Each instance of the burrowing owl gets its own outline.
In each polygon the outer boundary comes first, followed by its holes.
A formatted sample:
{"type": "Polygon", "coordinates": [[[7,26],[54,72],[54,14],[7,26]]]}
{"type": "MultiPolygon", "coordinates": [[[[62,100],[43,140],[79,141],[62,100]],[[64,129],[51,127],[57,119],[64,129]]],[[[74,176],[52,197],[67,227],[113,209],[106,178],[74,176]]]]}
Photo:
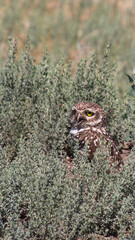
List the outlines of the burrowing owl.
{"type": "Polygon", "coordinates": [[[106,115],[104,111],[100,106],[95,103],[84,101],[85,102],[80,102],[74,105],[72,108],[70,122],[71,120],[71,129],[70,133],[71,133],[74,140],[78,140],[79,142],[79,152],[83,152],[84,147],[86,140],[88,143],[88,149],[89,159],[91,160],[93,157],[96,150],[99,146],[100,144],[101,138],[105,139],[106,145],[110,145],[111,166],[116,160],[118,168],[122,162],[120,154],[115,144],[109,135],[106,128],[106,115]]]}

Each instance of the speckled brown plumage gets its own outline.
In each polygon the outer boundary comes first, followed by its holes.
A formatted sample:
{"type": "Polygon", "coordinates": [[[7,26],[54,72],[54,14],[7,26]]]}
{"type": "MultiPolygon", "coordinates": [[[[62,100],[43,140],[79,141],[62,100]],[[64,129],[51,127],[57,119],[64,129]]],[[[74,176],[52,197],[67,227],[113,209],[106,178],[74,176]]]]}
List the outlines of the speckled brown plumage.
{"type": "Polygon", "coordinates": [[[95,103],[84,101],[86,102],[80,102],[76,104],[72,107],[71,115],[70,119],[71,123],[71,130],[70,132],[75,142],[77,139],[79,142],[79,150],[82,155],[84,148],[84,147],[86,140],[88,143],[88,147],[89,159],[91,160],[93,157],[96,150],[100,145],[101,141],[101,139],[105,140],[106,145],[109,145],[110,149],[110,152],[111,166],[116,160],[118,169],[122,162],[120,154],[117,147],[109,135],[106,128],[106,115],[104,111],[100,106],[95,103]]]}

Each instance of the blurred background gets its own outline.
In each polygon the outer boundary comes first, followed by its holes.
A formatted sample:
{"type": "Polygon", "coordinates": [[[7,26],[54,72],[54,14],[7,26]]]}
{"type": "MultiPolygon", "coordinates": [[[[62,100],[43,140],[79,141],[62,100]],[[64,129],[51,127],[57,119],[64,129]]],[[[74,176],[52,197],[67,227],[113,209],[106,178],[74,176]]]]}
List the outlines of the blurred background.
{"type": "Polygon", "coordinates": [[[80,58],[90,59],[91,55],[96,54],[98,62],[102,61],[102,57],[107,44],[111,42],[110,60],[111,64],[116,63],[116,73],[115,80],[117,81],[121,95],[128,89],[129,85],[128,80],[125,73],[132,74],[135,67],[135,0],[28,0],[0,0],[0,64],[4,64],[6,60],[8,49],[8,35],[18,39],[18,55],[24,47],[28,34],[31,42],[31,52],[36,62],[39,62],[43,54],[46,47],[48,47],[49,52],[54,62],[57,62],[61,53],[64,53],[65,57],[72,60],[73,70],[74,70],[80,58]]]}

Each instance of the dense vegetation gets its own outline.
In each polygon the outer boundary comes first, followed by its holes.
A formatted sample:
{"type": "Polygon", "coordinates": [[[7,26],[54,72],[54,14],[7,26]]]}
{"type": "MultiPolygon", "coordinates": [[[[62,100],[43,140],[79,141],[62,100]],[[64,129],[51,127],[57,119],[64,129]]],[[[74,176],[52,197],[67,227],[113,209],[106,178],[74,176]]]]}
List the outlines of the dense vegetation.
{"type": "Polygon", "coordinates": [[[113,138],[121,148],[126,139],[132,142],[135,133],[134,122],[134,87],[133,78],[130,79],[132,83],[131,91],[127,95],[124,102],[120,100],[119,93],[114,78],[115,68],[109,64],[109,45],[106,49],[102,59],[102,64],[98,66],[95,55],[87,62],[84,60],[80,60],[75,74],[71,74],[71,62],[66,63],[62,56],[57,64],[53,64],[46,50],[40,63],[36,65],[30,53],[29,39],[27,42],[26,48],[21,54],[18,61],[16,60],[17,44],[9,37],[9,48],[8,57],[5,66],[1,68],[0,85],[0,109],[1,113],[0,118],[1,135],[0,156],[0,203],[0,235],[1,239],[41,239],[58,239],[62,240],[69,239],[77,239],[80,237],[86,239],[96,239],[96,234],[107,236],[115,236],[121,239],[134,239],[135,235],[135,231],[134,212],[135,208],[134,201],[134,186],[135,182],[134,173],[134,148],[131,153],[124,167],[117,173],[112,169],[111,174],[106,174],[110,163],[106,160],[107,154],[103,147],[96,153],[91,165],[87,160],[87,150],[84,157],[80,159],[77,149],[74,150],[74,166],[72,172],[72,178],[70,177],[66,163],[66,157],[65,146],[68,144],[73,152],[71,139],[69,133],[70,126],[69,119],[71,106],[77,101],[86,100],[94,101],[102,106],[106,112],[108,117],[108,129],[113,138]]]}
{"type": "Polygon", "coordinates": [[[134,0],[116,0],[61,0],[35,0],[31,1],[23,0],[16,0],[8,1],[0,0],[0,7],[0,135],[0,240],[82,240],[117,239],[122,240],[135,239],[135,139],[135,44],[134,31],[135,27],[134,16],[134,0]],[[87,146],[83,158],[78,153],[77,146],[73,149],[73,143],[69,133],[70,129],[69,117],[72,105],[77,102],[85,100],[95,102],[105,109],[107,116],[107,129],[121,152],[124,163],[120,171],[116,173],[115,166],[108,175],[109,164],[108,151],[103,143],[96,153],[90,164],[87,158],[87,146]],[[72,173],[68,170],[67,157],[70,153],[74,157],[72,173]]]}
{"type": "Polygon", "coordinates": [[[117,61],[117,68],[115,72],[115,78],[119,84],[119,88],[122,94],[124,94],[124,90],[127,89],[128,82],[125,76],[126,71],[130,75],[135,67],[135,42],[134,31],[135,27],[134,14],[135,5],[134,0],[121,0],[61,0],[35,0],[31,1],[23,0],[18,1],[16,0],[9,1],[1,0],[0,3],[1,10],[0,11],[1,16],[0,25],[0,56],[1,54],[0,62],[2,65],[6,58],[8,49],[7,42],[8,36],[13,36],[18,38],[18,53],[23,48],[26,41],[26,35],[29,34],[31,39],[31,46],[32,54],[38,62],[41,57],[46,46],[48,46],[50,54],[53,60],[57,62],[59,59],[60,52],[64,52],[66,59],[73,59],[73,68],[75,71],[76,65],[80,58],[87,58],[87,59],[95,53],[97,54],[97,60],[102,62],[103,51],[109,41],[112,44],[110,56],[110,61],[117,61]]]}

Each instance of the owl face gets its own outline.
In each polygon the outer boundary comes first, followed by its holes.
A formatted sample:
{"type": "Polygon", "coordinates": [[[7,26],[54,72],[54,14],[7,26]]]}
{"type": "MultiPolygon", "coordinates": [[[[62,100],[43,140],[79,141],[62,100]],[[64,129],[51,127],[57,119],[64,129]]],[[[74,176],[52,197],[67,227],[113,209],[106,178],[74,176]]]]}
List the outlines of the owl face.
{"type": "Polygon", "coordinates": [[[72,132],[75,131],[82,131],[90,128],[91,127],[104,126],[106,118],[106,115],[103,109],[98,105],[94,103],[88,102],[80,102],[76,104],[75,104],[72,108],[70,120],[71,122],[72,132]]]}

